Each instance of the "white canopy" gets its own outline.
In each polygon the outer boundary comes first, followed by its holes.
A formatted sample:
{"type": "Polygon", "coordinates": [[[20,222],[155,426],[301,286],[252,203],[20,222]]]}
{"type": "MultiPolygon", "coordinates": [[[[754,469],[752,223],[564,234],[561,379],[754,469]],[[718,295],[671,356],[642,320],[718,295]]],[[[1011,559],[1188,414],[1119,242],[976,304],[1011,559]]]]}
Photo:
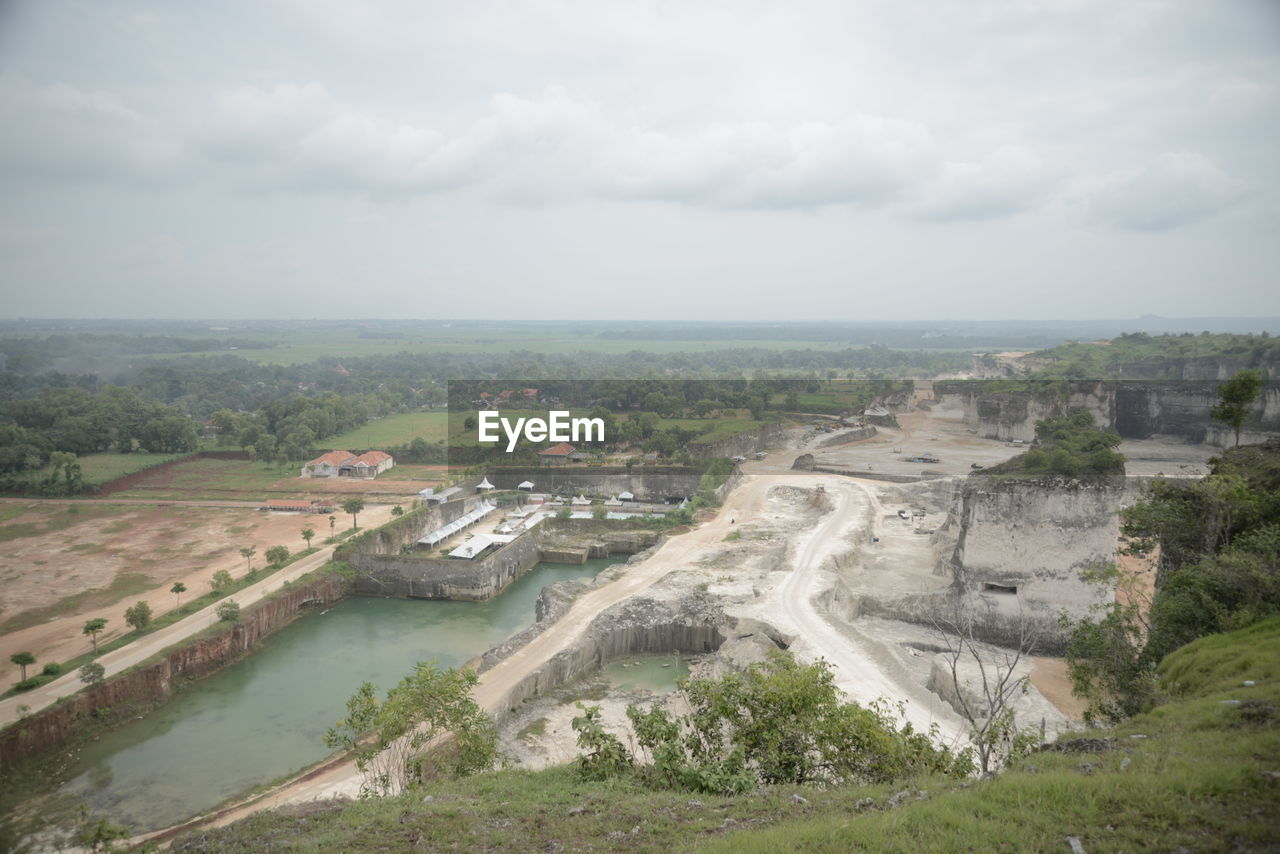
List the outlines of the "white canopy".
{"type": "Polygon", "coordinates": [[[589,499],[581,495],[577,495],[572,500],[572,505],[587,505],[590,503],[589,499]]]}
{"type": "Polygon", "coordinates": [[[429,533],[418,540],[419,544],[433,546],[478,521],[490,512],[497,506],[483,501],[475,509],[453,521],[429,533]]]}
{"type": "Polygon", "coordinates": [[[487,476],[475,487],[479,490],[489,490],[494,488],[493,484],[488,481],[487,476]]]}
{"type": "Polygon", "coordinates": [[[613,507],[618,506],[622,506],[623,502],[616,497],[605,500],[604,502],[603,502],[605,506],[609,506],[613,507]]]}
{"type": "Polygon", "coordinates": [[[624,501],[634,501],[634,494],[628,491],[623,491],[617,495],[619,500],[624,501]]]}
{"type": "Polygon", "coordinates": [[[521,490],[531,491],[536,485],[532,482],[527,480],[520,483],[517,488],[521,490]]]}

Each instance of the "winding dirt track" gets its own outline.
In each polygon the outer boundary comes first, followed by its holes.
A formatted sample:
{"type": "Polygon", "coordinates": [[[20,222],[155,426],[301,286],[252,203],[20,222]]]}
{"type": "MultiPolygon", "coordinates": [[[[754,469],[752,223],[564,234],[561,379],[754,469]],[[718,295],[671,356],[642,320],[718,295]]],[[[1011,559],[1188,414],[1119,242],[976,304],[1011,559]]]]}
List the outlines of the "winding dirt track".
{"type": "Polygon", "coordinates": [[[833,508],[822,520],[799,540],[791,574],[775,593],[780,615],[797,637],[794,649],[803,658],[824,658],[833,666],[837,684],[852,699],[864,705],[883,698],[892,702],[905,701],[905,716],[917,731],[927,732],[934,723],[947,743],[956,743],[964,737],[965,728],[951,709],[937,696],[911,680],[873,638],[847,624],[837,627],[822,611],[816,602],[826,583],[821,570],[827,559],[848,547],[843,536],[854,528],[863,539],[883,535],[881,520],[885,512],[874,489],[863,481],[829,476],[821,481],[833,508]]]}

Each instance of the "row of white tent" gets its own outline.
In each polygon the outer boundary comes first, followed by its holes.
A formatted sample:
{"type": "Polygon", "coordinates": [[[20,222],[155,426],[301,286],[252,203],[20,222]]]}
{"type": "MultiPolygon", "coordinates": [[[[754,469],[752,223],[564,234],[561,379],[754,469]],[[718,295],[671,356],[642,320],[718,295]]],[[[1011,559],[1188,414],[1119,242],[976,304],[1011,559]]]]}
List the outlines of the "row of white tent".
{"type": "Polygon", "coordinates": [[[419,540],[418,543],[429,546],[433,546],[478,521],[497,507],[487,501],[482,503],[476,508],[448,524],[431,532],[419,540]]]}

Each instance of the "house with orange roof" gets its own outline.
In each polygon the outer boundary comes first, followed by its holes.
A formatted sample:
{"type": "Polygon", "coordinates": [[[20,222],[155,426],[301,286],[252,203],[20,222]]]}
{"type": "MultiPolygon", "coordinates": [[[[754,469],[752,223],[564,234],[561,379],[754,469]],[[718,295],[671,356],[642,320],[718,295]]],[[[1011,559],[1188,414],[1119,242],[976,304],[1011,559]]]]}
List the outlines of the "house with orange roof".
{"type": "Polygon", "coordinates": [[[542,465],[564,465],[568,463],[571,455],[575,452],[575,448],[570,444],[562,442],[556,445],[538,452],[539,459],[542,465]]]}
{"type": "Polygon", "coordinates": [[[305,465],[301,471],[301,477],[353,477],[372,478],[394,466],[394,459],[391,455],[381,451],[369,451],[358,456],[347,451],[335,450],[323,454],[305,465]]]}
{"type": "Polygon", "coordinates": [[[374,450],[362,454],[343,464],[340,470],[340,475],[371,478],[392,467],[394,463],[392,455],[379,451],[374,450]]]}

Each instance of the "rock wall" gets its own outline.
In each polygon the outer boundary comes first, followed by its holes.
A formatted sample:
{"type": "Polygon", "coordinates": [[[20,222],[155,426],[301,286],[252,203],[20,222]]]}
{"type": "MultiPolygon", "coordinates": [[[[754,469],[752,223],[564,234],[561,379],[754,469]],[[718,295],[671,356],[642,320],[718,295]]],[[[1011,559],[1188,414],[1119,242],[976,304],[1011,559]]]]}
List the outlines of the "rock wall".
{"type": "Polygon", "coordinates": [[[625,599],[593,620],[583,640],[574,646],[559,653],[515,686],[503,699],[493,713],[499,719],[516,710],[518,705],[597,671],[609,660],[629,654],[668,653],[677,650],[683,653],[704,653],[716,651],[729,633],[730,621],[716,608],[697,603],[673,604],[649,598],[625,599]]]}
{"type": "Polygon", "coordinates": [[[1063,610],[1080,617],[1092,606],[1110,600],[1111,590],[1084,581],[1081,573],[1092,566],[1114,562],[1119,532],[1118,510],[1127,490],[1123,479],[1091,481],[968,478],[960,490],[956,522],[959,526],[956,545],[949,563],[957,590],[982,597],[988,608],[987,626],[994,641],[1006,640],[1011,620],[1016,621],[1020,612],[1035,623],[1045,650],[1058,649],[1064,641],[1056,617],[1063,610]]]}
{"type": "Polygon", "coordinates": [[[541,560],[575,564],[617,553],[634,554],[656,544],[660,535],[651,531],[603,531],[595,520],[549,520],[533,532],[527,533],[489,554],[470,560],[445,557],[426,557],[415,555],[358,553],[348,559],[356,572],[355,593],[359,595],[476,601],[492,599],[541,560]],[[575,527],[574,522],[586,523],[575,527]]]}
{"type": "MultiPolygon", "coordinates": [[[[941,383],[937,408],[962,410],[964,421],[985,438],[1033,440],[1035,421],[1081,409],[1090,410],[1100,428],[1112,429],[1124,438],[1143,439],[1159,433],[1220,446],[1234,441],[1234,434],[1217,425],[1209,415],[1217,399],[1218,380],[1190,379],[1182,380],[1144,381],[1073,381],[1068,384],[1046,384],[1043,392],[1009,393],[984,391],[981,384],[958,382],[941,383]]],[[[1251,437],[1259,441],[1280,430],[1280,385],[1265,387],[1246,426],[1251,437]]]]}
{"type": "Polygon", "coordinates": [[[540,550],[533,534],[525,534],[491,553],[471,560],[445,557],[420,557],[415,555],[358,553],[347,559],[356,571],[355,594],[360,595],[407,598],[446,599],[466,601],[483,601],[493,598],[540,560],[540,550]]]}
{"type": "Polygon", "coordinates": [[[692,443],[687,446],[688,451],[693,457],[707,458],[747,456],[757,451],[781,445],[785,440],[785,430],[780,423],[766,424],[759,429],[742,433],[727,439],[709,443],[692,443]]]}
{"type": "Polygon", "coordinates": [[[443,527],[476,507],[483,498],[477,495],[469,495],[462,498],[438,505],[424,506],[413,510],[379,527],[364,532],[341,544],[335,551],[335,560],[350,561],[358,555],[399,553],[406,545],[411,546],[428,533],[443,527]]]}
{"type": "Polygon", "coordinates": [[[858,428],[843,430],[832,436],[823,439],[815,445],[815,449],[831,447],[871,438],[877,434],[877,427],[870,425],[858,428]]]}
{"type": "Polygon", "coordinates": [[[61,746],[94,729],[130,720],[166,699],[185,682],[207,676],[249,653],[258,642],[309,610],[321,608],[346,596],[349,582],[337,576],[328,576],[305,585],[291,587],[242,611],[241,621],[210,637],[205,637],[171,650],[158,659],[112,677],[13,724],[0,733],[0,768],[61,746]],[[109,710],[105,716],[95,710],[109,710]]]}

